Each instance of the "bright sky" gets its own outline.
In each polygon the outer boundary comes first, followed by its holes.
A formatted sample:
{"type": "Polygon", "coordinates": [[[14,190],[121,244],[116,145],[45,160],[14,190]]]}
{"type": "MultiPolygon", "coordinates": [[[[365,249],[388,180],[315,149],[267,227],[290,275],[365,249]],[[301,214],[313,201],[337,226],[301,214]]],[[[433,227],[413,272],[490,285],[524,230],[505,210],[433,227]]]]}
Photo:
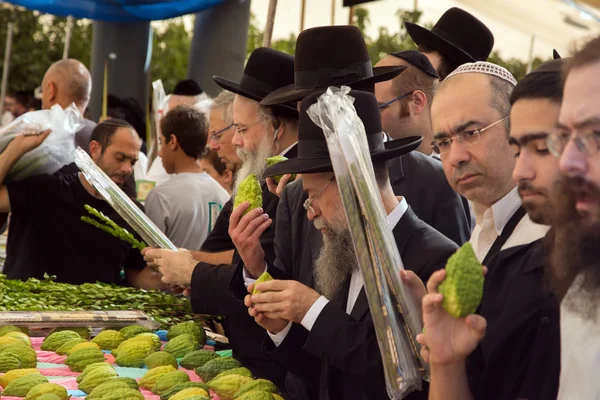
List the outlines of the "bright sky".
{"type": "MultiPolygon", "coordinates": [[[[483,21],[494,33],[496,40],[496,47],[503,57],[513,57],[528,60],[532,41],[531,36],[535,35],[533,50],[534,57],[550,58],[554,47],[563,55],[569,53],[574,41],[586,37],[600,34],[600,23],[583,17],[559,0],[380,0],[362,5],[369,10],[371,24],[367,32],[370,36],[376,37],[379,26],[385,26],[392,32],[399,32],[399,27],[395,13],[398,8],[412,9],[416,1],[420,10],[424,12],[422,22],[434,22],[450,7],[457,6],[469,11],[483,21]],[[577,28],[563,22],[566,16],[587,26],[588,29],[577,28]]],[[[296,34],[300,31],[300,18],[301,0],[279,0],[273,35],[274,39],[287,37],[291,31],[296,34]]],[[[306,0],[305,29],[316,26],[329,25],[331,20],[331,0],[306,0]]],[[[269,0],[252,0],[251,9],[256,16],[261,27],[265,27],[269,0]]],[[[348,8],[342,8],[342,0],[335,0],[336,5],[335,16],[335,24],[348,24],[348,8]]]]}

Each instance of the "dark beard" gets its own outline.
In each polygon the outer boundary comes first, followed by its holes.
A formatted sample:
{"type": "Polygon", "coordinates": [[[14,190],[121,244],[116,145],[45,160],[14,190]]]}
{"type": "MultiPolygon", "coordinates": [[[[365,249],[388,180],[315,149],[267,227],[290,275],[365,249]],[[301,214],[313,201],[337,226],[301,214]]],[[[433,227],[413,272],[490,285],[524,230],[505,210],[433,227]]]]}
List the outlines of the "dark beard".
{"type": "Polygon", "coordinates": [[[332,231],[328,225],[329,233],[323,236],[323,245],[317,258],[314,262],[313,274],[315,285],[315,290],[328,299],[333,300],[338,294],[346,280],[350,278],[352,271],[357,265],[355,253],[350,233],[347,229],[337,232],[332,231]]]}
{"type": "Polygon", "coordinates": [[[547,236],[547,245],[550,250],[549,257],[549,273],[550,283],[554,291],[560,299],[564,299],[564,306],[586,318],[595,315],[596,306],[595,301],[600,298],[600,258],[598,250],[600,246],[600,222],[583,217],[576,211],[574,194],[584,187],[595,196],[600,196],[598,189],[579,178],[572,178],[562,177],[555,186],[555,192],[553,196],[554,226],[553,232],[547,236]],[[565,298],[574,281],[580,275],[577,288],[565,298]]]}

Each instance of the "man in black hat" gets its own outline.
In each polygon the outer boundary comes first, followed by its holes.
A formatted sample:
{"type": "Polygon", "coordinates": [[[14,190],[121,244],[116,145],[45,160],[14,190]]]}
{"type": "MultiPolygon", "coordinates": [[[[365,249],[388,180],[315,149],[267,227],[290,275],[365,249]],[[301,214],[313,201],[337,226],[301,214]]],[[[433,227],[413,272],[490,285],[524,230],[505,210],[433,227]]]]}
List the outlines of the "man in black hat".
{"type": "MultiPolygon", "coordinates": [[[[407,67],[404,72],[390,81],[380,82],[375,85],[375,94],[378,99],[384,130],[393,140],[415,135],[423,136],[424,140],[417,150],[434,158],[439,161],[439,155],[432,151],[430,143],[433,139],[433,131],[431,123],[431,105],[438,82],[438,75],[426,56],[416,50],[408,50],[390,54],[378,62],[377,66],[396,66],[401,65],[407,67]]],[[[440,215],[452,215],[457,213],[456,203],[459,198],[462,203],[466,219],[459,219],[460,224],[466,222],[466,226],[457,226],[452,219],[448,219],[448,223],[454,226],[456,235],[450,235],[451,227],[440,228],[440,224],[435,224],[437,229],[459,244],[463,243],[469,239],[472,224],[470,207],[467,200],[452,193],[452,189],[443,177],[443,170],[440,163],[428,163],[422,162],[417,170],[422,174],[431,177],[427,182],[422,182],[424,190],[428,190],[439,193],[430,198],[445,199],[439,202],[446,207],[446,211],[440,211],[440,215]],[[427,168],[433,169],[427,174],[427,168]]],[[[415,162],[422,159],[415,157],[415,162]]]]}
{"type": "Polygon", "coordinates": [[[381,59],[375,66],[403,66],[407,68],[402,73],[393,79],[375,84],[375,94],[378,100],[381,113],[382,123],[385,133],[393,139],[398,139],[411,136],[423,136],[423,141],[417,151],[427,155],[432,155],[433,151],[429,144],[433,139],[433,133],[430,114],[431,104],[438,80],[438,75],[426,56],[415,50],[408,50],[389,54],[381,59]]]}
{"type": "Polygon", "coordinates": [[[413,40],[419,47],[419,51],[426,55],[438,73],[440,80],[444,80],[452,71],[462,64],[469,62],[484,61],[490,56],[494,43],[494,36],[486,25],[469,13],[454,6],[445,12],[431,30],[410,22],[405,22],[406,30],[413,40]]]}
{"type": "MultiPolygon", "coordinates": [[[[557,300],[548,288],[545,267],[552,233],[547,238],[502,251],[490,260],[485,281],[483,301],[476,314],[458,321],[448,316],[437,304],[436,286],[443,279],[443,272],[436,272],[428,283],[432,293],[424,301],[426,332],[418,341],[427,344],[429,350],[423,350],[423,355],[431,362],[431,399],[526,399],[533,400],[556,399],[560,366],[560,352],[559,308],[557,300]],[[452,360],[444,357],[450,347],[454,356],[452,360]],[[456,346],[457,342],[469,346],[456,346]],[[451,330],[457,334],[452,337],[451,330]]],[[[562,92],[561,72],[565,60],[555,60],[544,64],[521,80],[511,94],[511,124],[510,141],[516,161],[513,177],[519,186],[519,194],[531,219],[538,223],[551,225],[558,209],[553,204],[555,183],[559,176],[559,162],[549,151],[546,139],[557,129],[562,92]]]]}
{"type": "MultiPolygon", "coordinates": [[[[225,328],[236,358],[253,371],[254,375],[270,379],[283,389],[285,372],[280,365],[260,352],[260,343],[264,332],[248,316],[244,305],[234,298],[228,288],[234,272],[239,256],[231,252],[236,249],[231,238],[237,233],[232,232],[229,222],[233,207],[233,198],[224,205],[212,231],[198,252],[192,253],[186,250],[175,252],[165,250],[149,249],[144,251],[147,260],[158,264],[163,274],[163,280],[173,285],[191,285],[191,302],[194,311],[198,313],[225,316],[225,328]]],[[[238,156],[245,162],[237,174],[235,187],[252,172],[260,176],[266,167],[265,158],[280,154],[290,158],[296,158],[297,125],[298,113],[295,107],[287,105],[273,106],[260,106],[259,101],[272,91],[293,82],[293,56],[268,48],[258,48],[251,54],[240,81],[236,82],[220,77],[213,78],[222,87],[236,94],[233,104],[233,119],[235,132],[232,141],[236,145],[238,156]]],[[[275,259],[273,246],[274,228],[265,229],[261,239],[264,259],[271,261],[275,259]]],[[[263,208],[268,214],[275,215],[279,198],[268,191],[267,185],[263,183],[263,208]]]]}
{"type": "MultiPolygon", "coordinates": [[[[280,225],[291,221],[277,219],[276,247],[290,243],[302,263],[300,270],[271,268],[268,272],[283,279],[257,284],[257,290],[270,293],[247,296],[245,301],[250,313],[268,332],[263,348],[266,353],[283,364],[295,378],[289,392],[293,394],[306,389],[309,398],[336,399],[377,399],[386,397],[384,374],[374,329],[343,206],[323,132],[309,118],[305,111],[318,100],[319,94],[313,94],[302,100],[299,134],[299,157],[273,166],[264,173],[269,176],[285,173],[301,173],[303,186],[310,196],[304,205],[307,218],[320,233],[317,241],[305,243],[280,234],[280,225]],[[302,258],[302,249],[313,254],[302,258]]],[[[357,113],[364,124],[370,148],[374,171],[384,207],[404,264],[421,277],[426,277],[449,257],[457,247],[454,243],[417,218],[404,198],[395,196],[390,183],[385,161],[413,150],[420,144],[421,138],[415,137],[405,139],[389,149],[384,146],[381,124],[376,98],[369,92],[351,91],[357,113]]],[[[261,211],[254,210],[242,217],[243,208],[232,213],[231,222],[251,225],[261,218],[261,211]]]]}
{"type": "MultiPolygon", "coordinates": [[[[307,29],[298,36],[296,48],[294,84],[275,91],[264,98],[260,104],[271,105],[281,102],[295,102],[312,93],[323,93],[328,86],[345,85],[355,89],[373,92],[375,84],[389,80],[403,74],[407,67],[402,65],[383,66],[372,68],[367,47],[359,30],[353,26],[330,26],[307,29]]],[[[418,152],[412,152],[404,156],[396,158],[388,163],[390,178],[394,192],[405,197],[419,218],[460,245],[470,237],[470,224],[460,197],[450,188],[444,178],[442,170],[437,162],[418,152]]],[[[291,185],[290,190],[294,190],[294,196],[305,196],[299,186],[291,185]]],[[[295,212],[301,215],[305,212],[301,207],[295,212]]]]}

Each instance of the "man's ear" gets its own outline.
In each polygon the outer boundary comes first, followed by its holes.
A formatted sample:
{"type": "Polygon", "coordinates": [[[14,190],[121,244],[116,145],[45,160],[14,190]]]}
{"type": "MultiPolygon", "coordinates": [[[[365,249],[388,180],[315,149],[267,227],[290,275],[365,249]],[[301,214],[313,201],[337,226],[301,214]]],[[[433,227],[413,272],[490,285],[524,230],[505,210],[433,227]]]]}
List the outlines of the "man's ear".
{"type": "Polygon", "coordinates": [[[415,114],[420,114],[424,110],[427,105],[428,100],[426,95],[423,91],[419,90],[415,90],[411,96],[411,104],[412,112],[415,114]]]}
{"type": "Polygon", "coordinates": [[[102,147],[100,143],[94,140],[91,140],[89,144],[89,153],[92,159],[95,161],[99,158],[102,153],[102,147]]]}
{"type": "Polygon", "coordinates": [[[179,147],[178,141],[176,136],[174,135],[170,135],[167,141],[167,145],[171,151],[174,151],[178,149],[179,147]]]}
{"type": "Polygon", "coordinates": [[[48,98],[51,103],[56,103],[57,95],[57,88],[55,83],[51,81],[51,82],[48,83],[47,88],[43,89],[48,91],[48,98]]]}
{"type": "Polygon", "coordinates": [[[233,182],[233,174],[231,170],[227,169],[223,172],[222,176],[225,183],[229,184],[233,182]]]}

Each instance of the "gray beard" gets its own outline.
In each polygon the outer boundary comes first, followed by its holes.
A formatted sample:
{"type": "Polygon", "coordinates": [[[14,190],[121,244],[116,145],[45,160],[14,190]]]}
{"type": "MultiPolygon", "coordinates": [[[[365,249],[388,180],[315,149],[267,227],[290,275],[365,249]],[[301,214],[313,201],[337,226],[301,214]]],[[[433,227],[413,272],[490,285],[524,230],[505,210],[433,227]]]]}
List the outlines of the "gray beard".
{"type": "Polygon", "coordinates": [[[323,235],[323,245],[318,256],[313,264],[313,274],[315,286],[315,290],[325,297],[330,300],[334,299],[338,294],[344,283],[351,275],[353,270],[357,265],[355,252],[349,230],[345,229],[340,232],[335,232],[329,231],[328,235],[323,235]]]}
{"type": "Polygon", "coordinates": [[[234,198],[242,181],[250,175],[255,174],[260,180],[267,166],[266,159],[275,155],[277,151],[275,143],[271,142],[266,136],[255,152],[250,152],[244,149],[237,149],[237,154],[243,163],[235,175],[235,179],[232,196],[234,198]]]}

